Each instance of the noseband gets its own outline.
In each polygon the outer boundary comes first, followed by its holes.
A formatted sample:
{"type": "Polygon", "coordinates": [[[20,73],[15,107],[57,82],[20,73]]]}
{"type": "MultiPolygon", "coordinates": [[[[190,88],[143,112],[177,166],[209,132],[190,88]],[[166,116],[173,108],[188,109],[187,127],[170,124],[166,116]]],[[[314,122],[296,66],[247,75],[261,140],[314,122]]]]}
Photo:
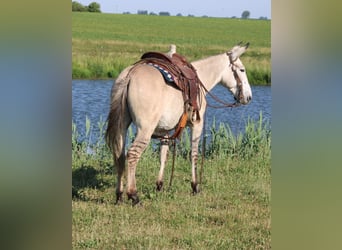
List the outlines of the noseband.
{"type": "MultiPolygon", "coordinates": [[[[232,61],[229,66],[232,70],[233,71],[234,77],[237,83],[238,99],[237,101],[241,100],[243,97],[243,89],[242,82],[240,78],[238,73],[237,72],[238,69],[237,68],[232,61]]],[[[236,96],[235,99],[236,101],[236,96]]]]}

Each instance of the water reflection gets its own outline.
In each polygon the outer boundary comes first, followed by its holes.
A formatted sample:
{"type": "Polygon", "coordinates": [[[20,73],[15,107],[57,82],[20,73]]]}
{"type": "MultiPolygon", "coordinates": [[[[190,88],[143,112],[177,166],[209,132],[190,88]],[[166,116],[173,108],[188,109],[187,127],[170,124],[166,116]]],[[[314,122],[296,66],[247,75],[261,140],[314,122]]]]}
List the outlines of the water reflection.
{"type": "MultiPolygon", "coordinates": [[[[99,126],[102,126],[106,119],[108,114],[110,101],[110,93],[113,82],[112,80],[73,80],[72,85],[72,120],[76,125],[81,141],[85,134],[85,125],[86,117],[90,118],[91,124],[90,130],[91,136],[90,140],[98,139],[99,130],[99,126]]],[[[208,107],[206,118],[206,127],[207,129],[212,126],[214,119],[218,125],[220,122],[227,123],[235,134],[241,131],[243,131],[248,118],[249,117],[254,120],[259,120],[259,115],[262,111],[263,120],[270,123],[271,117],[271,87],[267,86],[252,86],[253,98],[250,104],[245,106],[241,106],[234,108],[225,108],[217,109],[208,107]]],[[[234,102],[233,96],[222,86],[216,86],[212,91],[213,94],[227,102],[234,102]]],[[[218,105],[209,95],[208,100],[209,104],[218,105]]]]}

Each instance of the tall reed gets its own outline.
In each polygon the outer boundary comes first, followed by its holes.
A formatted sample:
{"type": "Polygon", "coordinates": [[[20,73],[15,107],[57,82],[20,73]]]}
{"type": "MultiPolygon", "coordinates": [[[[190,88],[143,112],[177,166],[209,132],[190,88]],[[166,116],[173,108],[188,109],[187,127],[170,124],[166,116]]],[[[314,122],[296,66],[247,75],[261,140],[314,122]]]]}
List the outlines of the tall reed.
{"type": "MultiPolygon", "coordinates": [[[[204,153],[206,158],[211,159],[218,157],[220,158],[227,157],[243,159],[249,159],[253,157],[259,157],[266,158],[270,156],[271,140],[271,129],[268,121],[264,121],[262,112],[260,112],[258,121],[250,118],[247,119],[244,130],[234,134],[228,124],[222,123],[216,124],[215,118],[210,128],[204,132],[206,137],[206,145],[202,145],[203,141],[200,141],[200,150],[205,149],[204,153]]],[[[85,125],[85,135],[81,141],[80,136],[75,123],[72,123],[72,154],[75,159],[81,159],[79,158],[89,159],[89,157],[107,160],[111,158],[111,154],[104,142],[104,137],[106,122],[101,119],[97,125],[99,129],[98,137],[94,140],[90,123],[90,119],[86,116],[85,125]]],[[[189,129],[185,129],[180,140],[176,143],[177,158],[189,159],[191,151],[190,134],[189,129]]],[[[156,156],[159,151],[160,144],[159,140],[152,140],[149,146],[143,154],[148,157],[156,156]]],[[[127,143],[126,148],[130,146],[134,139],[134,128],[130,125],[127,135],[127,143]]]]}

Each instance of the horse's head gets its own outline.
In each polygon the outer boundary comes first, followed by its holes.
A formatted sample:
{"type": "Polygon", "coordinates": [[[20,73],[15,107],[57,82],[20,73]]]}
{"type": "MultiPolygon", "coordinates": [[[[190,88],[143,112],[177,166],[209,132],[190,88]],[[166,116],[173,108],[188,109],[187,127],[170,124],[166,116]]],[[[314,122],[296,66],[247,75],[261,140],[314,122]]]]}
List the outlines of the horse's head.
{"type": "Polygon", "coordinates": [[[227,69],[223,74],[221,83],[228,88],[233,94],[236,101],[242,104],[247,104],[251,101],[252,97],[252,93],[250,85],[247,77],[246,70],[239,57],[248,49],[249,43],[245,45],[241,46],[241,42],[226,53],[228,58],[228,62],[227,69]]]}

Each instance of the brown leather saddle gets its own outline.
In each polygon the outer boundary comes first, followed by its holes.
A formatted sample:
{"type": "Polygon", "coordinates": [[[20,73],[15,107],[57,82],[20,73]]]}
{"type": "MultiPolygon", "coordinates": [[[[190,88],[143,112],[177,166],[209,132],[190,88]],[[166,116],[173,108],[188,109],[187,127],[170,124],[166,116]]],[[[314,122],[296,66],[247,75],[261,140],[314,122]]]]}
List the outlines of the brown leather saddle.
{"type": "MultiPolygon", "coordinates": [[[[184,113],[179,122],[178,127],[180,126],[181,121],[183,122],[181,130],[185,127],[184,121],[194,123],[200,120],[199,110],[200,108],[198,103],[200,91],[200,80],[197,75],[196,70],[184,57],[176,53],[174,53],[171,58],[165,54],[157,52],[148,52],[143,54],[140,61],[135,64],[155,64],[164,69],[168,71],[172,76],[174,80],[175,87],[182,91],[184,102],[184,113]]],[[[181,131],[180,131],[176,138],[180,135],[181,131]]]]}

